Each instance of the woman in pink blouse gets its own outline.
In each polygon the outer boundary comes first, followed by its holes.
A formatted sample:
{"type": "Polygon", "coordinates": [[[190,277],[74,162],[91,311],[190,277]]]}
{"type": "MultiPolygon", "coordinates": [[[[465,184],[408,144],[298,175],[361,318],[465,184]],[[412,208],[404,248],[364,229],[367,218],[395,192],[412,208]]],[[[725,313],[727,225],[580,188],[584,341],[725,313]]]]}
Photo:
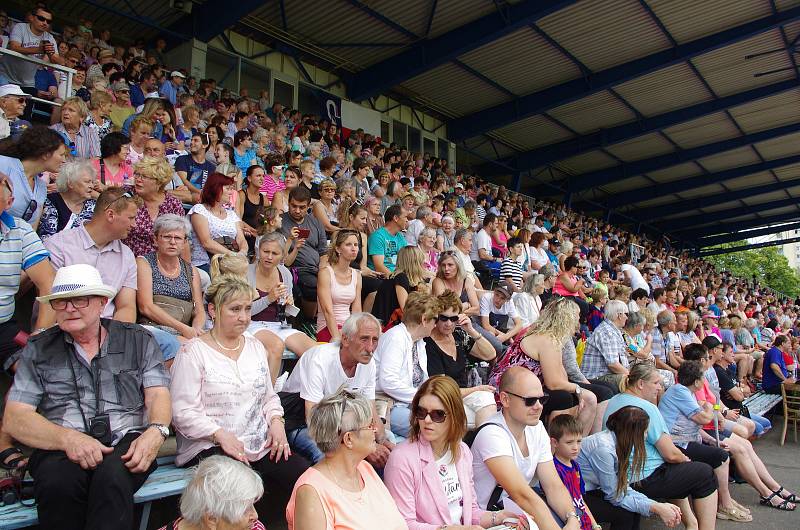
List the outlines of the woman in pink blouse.
{"type": "Polygon", "coordinates": [[[223,455],[248,464],[261,474],[265,487],[270,493],[270,504],[282,507],[288,502],[294,484],[308,467],[308,462],[301,456],[292,454],[286,436],[280,399],[272,386],[266,351],[258,339],[244,333],[250,323],[252,304],[257,292],[244,278],[232,275],[219,275],[207,290],[208,312],[215,324],[209,332],[184,344],[173,363],[171,385],[173,421],[177,436],[176,465],[193,466],[207,456],[223,455]]]}
{"type": "MultiPolygon", "coordinates": [[[[165,159],[144,158],[134,165],[134,185],[132,190],[141,201],[134,224],[123,242],[131,249],[136,257],[144,255],[155,251],[155,244],[153,227],[155,221],[159,216],[167,214],[185,215],[181,201],[163,189],[172,179],[173,169],[165,159]]],[[[188,251],[184,258],[189,259],[188,251]]]]}

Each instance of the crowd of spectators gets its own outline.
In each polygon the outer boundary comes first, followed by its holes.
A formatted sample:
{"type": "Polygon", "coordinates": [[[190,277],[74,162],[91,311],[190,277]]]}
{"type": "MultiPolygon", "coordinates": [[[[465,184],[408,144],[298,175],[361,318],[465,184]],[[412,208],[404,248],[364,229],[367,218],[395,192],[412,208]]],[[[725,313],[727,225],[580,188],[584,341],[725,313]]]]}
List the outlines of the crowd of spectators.
{"type": "Polygon", "coordinates": [[[555,203],[533,199],[458,171],[439,159],[283,106],[263,92],[255,99],[165,67],[163,40],[153,48],[114,46],[110,30],[95,31],[88,20],[53,35],[54,12],[39,5],[3,35],[9,49],[78,70],[69,94],[57,73],[11,57],[0,62],[0,269],[0,356],[8,383],[0,444],[0,467],[10,475],[25,467],[34,479],[39,521],[43,528],[132,528],[133,494],[153,471],[165,438],[177,435],[176,465],[198,467],[180,502],[181,516],[166,528],[263,528],[254,507],[268,520],[285,517],[291,528],[526,528],[638,529],[641,516],[707,530],[719,519],[748,522],[757,515],[734,499],[727,482],[734,474],[757,490],[763,506],[792,511],[798,498],[776,482],[749,442],[771,428],[770,420],[749,412],[742,402],[756,391],[780,394],[782,385],[795,382],[800,335],[797,302],[672,248],[668,240],[633,234],[555,203]],[[49,126],[28,121],[32,95],[56,101],[49,126]],[[283,373],[286,351],[298,361],[283,373]]]}

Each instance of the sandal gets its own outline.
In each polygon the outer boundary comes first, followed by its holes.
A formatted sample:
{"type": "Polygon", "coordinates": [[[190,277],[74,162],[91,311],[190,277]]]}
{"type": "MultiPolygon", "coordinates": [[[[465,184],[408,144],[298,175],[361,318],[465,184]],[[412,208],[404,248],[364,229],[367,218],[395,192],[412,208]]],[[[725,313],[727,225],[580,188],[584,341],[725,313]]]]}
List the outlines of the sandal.
{"type": "Polygon", "coordinates": [[[734,506],[742,512],[747,515],[750,515],[751,513],[750,509],[739,503],[734,499],[732,498],[731,500],[734,506]]]}
{"type": "Polygon", "coordinates": [[[753,520],[752,516],[743,512],[737,508],[733,507],[729,509],[723,507],[719,507],[716,515],[717,519],[724,520],[728,520],[736,522],[750,522],[753,520]]]}
{"type": "Polygon", "coordinates": [[[784,491],[788,492],[788,490],[786,490],[781,486],[779,486],[778,491],[777,489],[774,493],[778,495],[783,499],[790,502],[791,503],[798,503],[800,500],[794,493],[789,493],[788,497],[781,495],[781,492],[785,492],[784,491]]]}
{"type": "Polygon", "coordinates": [[[0,452],[0,468],[9,471],[14,471],[20,468],[27,462],[27,458],[19,448],[12,446],[0,452]],[[9,458],[15,455],[20,455],[13,458],[9,458]]]}
{"type": "Polygon", "coordinates": [[[789,507],[790,501],[784,499],[777,494],[777,492],[773,492],[769,497],[760,496],[760,504],[766,506],[783,511],[794,511],[796,508],[796,506],[789,507]],[[772,499],[777,496],[783,501],[776,505],[772,503],[772,499]]]}

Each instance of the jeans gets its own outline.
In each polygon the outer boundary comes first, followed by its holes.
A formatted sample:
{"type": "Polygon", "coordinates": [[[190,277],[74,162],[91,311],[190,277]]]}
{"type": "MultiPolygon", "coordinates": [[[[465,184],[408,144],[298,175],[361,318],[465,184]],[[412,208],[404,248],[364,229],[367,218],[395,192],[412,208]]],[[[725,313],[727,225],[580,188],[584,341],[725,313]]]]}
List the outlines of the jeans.
{"type": "Polygon", "coordinates": [[[395,403],[390,412],[390,417],[391,429],[394,434],[403,438],[408,438],[410,429],[410,413],[409,404],[405,403],[395,403]]]}
{"type": "Polygon", "coordinates": [[[161,349],[164,362],[174,359],[180,347],[180,343],[176,335],[174,335],[157,327],[151,326],[143,326],[151,333],[161,349]]]}
{"type": "Polygon", "coordinates": [[[307,458],[315,465],[324,458],[324,453],[321,452],[309,435],[307,427],[303,427],[287,432],[287,438],[292,450],[307,458]]]}
{"type": "Polygon", "coordinates": [[[770,420],[762,416],[755,414],[751,413],[750,418],[755,424],[755,428],[754,435],[758,437],[762,436],[765,432],[771,429],[772,425],[770,420]]]}

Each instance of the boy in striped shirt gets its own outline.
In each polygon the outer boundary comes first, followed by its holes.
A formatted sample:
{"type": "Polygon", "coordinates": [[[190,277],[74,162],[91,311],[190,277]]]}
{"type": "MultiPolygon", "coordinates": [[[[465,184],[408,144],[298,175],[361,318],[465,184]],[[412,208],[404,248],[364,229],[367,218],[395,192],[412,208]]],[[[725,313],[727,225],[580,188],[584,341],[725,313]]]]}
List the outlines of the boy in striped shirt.
{"type": "Polygon", "coordinates": [[[518,237],[513,237],[508,240],[507,244],[509,252],[502,262],[500,269],[500,280],[513,284],[515,291],[520,291],[522,286],[523,280],[525,274],[518,258],[523,255],[524,250],[522,241],[518,237]]]}

